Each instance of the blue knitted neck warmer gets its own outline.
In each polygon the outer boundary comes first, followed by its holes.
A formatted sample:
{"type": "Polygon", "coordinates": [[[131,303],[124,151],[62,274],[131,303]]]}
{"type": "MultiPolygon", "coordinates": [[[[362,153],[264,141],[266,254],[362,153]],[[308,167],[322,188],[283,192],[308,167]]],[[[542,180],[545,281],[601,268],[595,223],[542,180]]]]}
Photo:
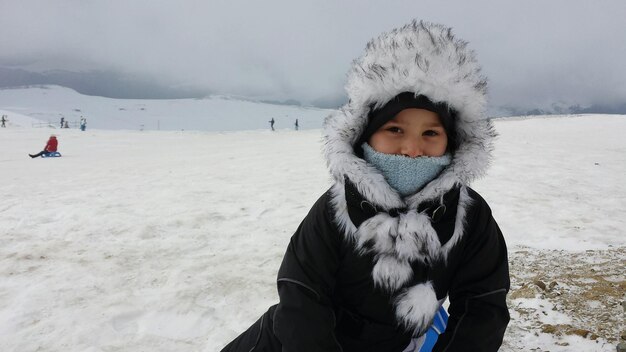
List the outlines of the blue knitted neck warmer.
{"type": "Polygon", "coordinates": [[[362,147],[364,152],[364,160],[377,168],[383,175],[391,187],[398,191],[402,197],[415,193],[439,175],[444,168],[451,163],[451,154],[445,154],[439,157],[420,157],[412,158],[401,155],[388,154],[377,152],[367,143],[363,143],[362,147]]]}

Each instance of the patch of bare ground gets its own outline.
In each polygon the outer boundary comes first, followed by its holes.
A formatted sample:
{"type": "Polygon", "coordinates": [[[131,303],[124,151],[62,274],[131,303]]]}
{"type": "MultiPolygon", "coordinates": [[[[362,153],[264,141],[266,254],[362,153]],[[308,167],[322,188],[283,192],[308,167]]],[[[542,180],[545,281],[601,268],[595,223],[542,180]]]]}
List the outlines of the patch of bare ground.
{"type": "MultiPolygon", "coordinates": [[[[625,338],[624,313],[624,295],[626,291],[626,246],[602,250],[590,250],[579,252],[556,250],[540,250],[528,248],[516,248],[509,253],[511,280],[511,290],[508,297],[512,318],[508,328],[513,331],[506,337],[515,339],[516,331],[532,332],[536,337],[541,333],[552,335],[555,347],[567,345],[566,336],[579,336],[585,339],[596,340],[599,344],[615,346],[625,338]]],[[[508,345],[515,346],[515,342],[508,345]]]]}

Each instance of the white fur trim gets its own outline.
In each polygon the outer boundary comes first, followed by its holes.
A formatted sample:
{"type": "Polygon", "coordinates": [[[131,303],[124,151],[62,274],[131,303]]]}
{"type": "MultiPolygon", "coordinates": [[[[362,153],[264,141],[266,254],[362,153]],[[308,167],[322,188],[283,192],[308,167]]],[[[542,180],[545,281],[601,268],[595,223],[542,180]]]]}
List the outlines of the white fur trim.
{"type": "Polygon", "coordinates": [[[486,81],[476,60],[474,52],[468,49],[466,42],[456,39],[449,28],[435,24],[413,21],[412,23],[379,36],[368,43],[364,55],[355,61],[349,74],[346,89],[352,106],[362,107],[374,104],[379,107],[399,93],[406,91],[413,91],[427,96],[435,102],[445,102],[461,113],[462,118],[472,121],[483,117],[486,100],[486,81]]]}
{"type": "Polygon", "coordinates": [[[466,219],[467,211],[472,204],[473,200],[469,195],[466,187],[462,187],[460,190],[459,200],[458,204],[456,217],[455,222],[455,229],[453,235],[450,239],[441,249],[441,253],[443,257],[444,261],[448,262],[447,261],[448,256],[452,248],[456,245],[463,235],[465,230],[466,223],[466,219]]]}
{"type": "Polygon", "coordinates": [[[441,245],[436,232],[431,225],[430,218],[423,214],[419,214],[414,211],[400,215],[395,249],[397,256],[410,262],[418,260],[426,264],[431,263],[438,258],[441,245]]]}
{"type": "Polygon", "coordinates": [[[376,286],[384,288],[392,292],[396,291],[413,278],[413,271],[410,265],[407,261],[403,261],[393,256],[382,255],[384,256],[379,256],[373,269],[372,274],[373,279],[376,286]]]}
{"type": "Polygon", "coordinates": [[[412,329],[416,335],[413,336],[418,336],[425,332],[431,324],[434,316],[440,305],[431,281],[419,284],[409,288],[396,298],[395,307],[395,312],[397,320],[407,329],[412,329]]]}
{"type": "Polygon", "coordinates": [[[397,282],[407,276],[403,272],[411,262],[418,260],[427,265],[439,259],[441,246],[436,232],[431,225],[429,217],[423,214],[419,214],[413,211],[397,216],[393,217],[386,213],[379,213],[363,222],[354,235],[356,242],[356,248],[363,252],[372,252],[382,258],[375,266],[373,275],[374,281],[382,287],[396,289],[405,281],[397,282]],[[391,257],[396,258],[391,261],[391,257]]]}
{"type": "Polygon", "coordinates": [[[398,219],[393,217],[386,213],[378,213],[378,214],[364,221],[359,227],[356,234],[357,244],[357,248],[368,251],[370,246],[375,253],[381,253],[389,254],[393,252],[394,248],[394,242],[398,235],[398,219]]]}
{"type": "Polygon", "coordinates": [[[350,218],[347,208],[347,204],[345,196],[345,188],[343,182],[337,182],[332,186],[331,191],[331,203],[333,207],[335,214],[335,221],[338,226],[339,230],[343,232],[349,239],[355,240],[354,234],[355,234],[357,230],[350,218]]]}

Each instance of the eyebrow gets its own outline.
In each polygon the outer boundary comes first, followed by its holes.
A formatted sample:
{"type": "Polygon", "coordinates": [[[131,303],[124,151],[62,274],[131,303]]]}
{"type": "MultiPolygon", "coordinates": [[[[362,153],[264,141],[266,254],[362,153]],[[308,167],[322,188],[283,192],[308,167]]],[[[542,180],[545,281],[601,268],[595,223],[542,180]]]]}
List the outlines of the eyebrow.
{"type": "MultiPolygon", "coordinates": [[[[429,122],[424,125],[429,128],[436,127],[444,128],[443,124],[440,122],[429,122]]],[[[403,123],[394,119],[391,119],[383,124],[381,127],[391,123],[396,124],[403,124],[403,123]]]]}

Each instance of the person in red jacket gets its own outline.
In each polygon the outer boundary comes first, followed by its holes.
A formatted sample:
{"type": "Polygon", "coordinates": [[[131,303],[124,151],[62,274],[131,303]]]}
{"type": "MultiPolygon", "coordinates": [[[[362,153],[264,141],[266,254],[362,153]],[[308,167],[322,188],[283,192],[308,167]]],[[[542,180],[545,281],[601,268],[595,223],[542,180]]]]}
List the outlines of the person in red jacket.
{"type": "Polygon", "coordinates": [[[57,152],[58,142],[55,135],[51,135],[46,145],[42,151],[36,154],[29,154],[30,157],[33,158],[39,157],[46,153],[57,152]]]}

